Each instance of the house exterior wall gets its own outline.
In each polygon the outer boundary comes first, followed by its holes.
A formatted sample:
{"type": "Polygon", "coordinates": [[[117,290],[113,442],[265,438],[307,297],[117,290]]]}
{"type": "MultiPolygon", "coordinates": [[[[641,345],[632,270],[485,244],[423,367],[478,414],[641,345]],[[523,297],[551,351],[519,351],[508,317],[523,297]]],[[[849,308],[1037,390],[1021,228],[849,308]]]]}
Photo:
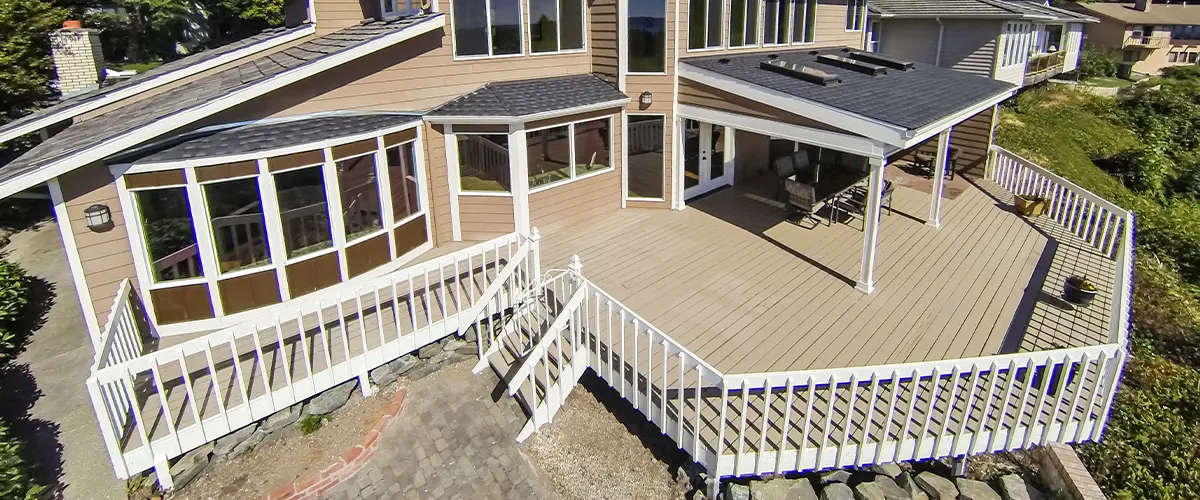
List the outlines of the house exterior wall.
{"type": "Polygon", "coordinates": [[[1126,42],[1133,34],[1135,26],[1103,16],[1098,16],[1101,22],[1083,26],[1086,43],[1090,46],[1121,52],[1122,58],[1136,57],[1132,70],[1139,73],[1156,74],[1166,67],[1196,64],[1187,62],[1186,56],[1174,62],[1169,61],[1171,52],[1186,54],[1190,52],[1200,52],[1200,46],[1170,40],[1172,26],[1168,25],[1155,25],[1147,36],[1164,37],[1169,40],[1160,48],[1126,46],[1126,42]]]}
{"type": "Polygon", "coordinates": [[[1072,71],[1078,67],[1079,59],[1082,47],[1083,39],[1083,25],[1080,23],[1068,23],[1066,27],[1062,49],[1066,51],[1063,70],[1065,72],[1072,71]]]}
{"type": "Polygon", "coordinates": [[[919,62],[927,64],[935,64],[937,52],[937,42],[938,26],[935,20],[929,19],[887,19],[881,21],[880,52],[884,55],[910,61],[919,62]]]}
{"type": "Polygon", "coordinates": [[[969,73],[987,77],[992,77],[995,60],[997,44],[1002,24],[994,20],[953,20],[945,23],[940,62],[940,66],[947,67],[969,73]]]}
{"type": "Polygon", "coordinates": [[[588,39],[587,43],[591,53],[592,72],[613,84],[617,82],[619,70],[619,23],[618,0],[595,0],[588,3],[589,14],[588,21],[588,39]]]}
{"type": "Polygon", "coordinates": [[[624,124],[620,114],[611,115],[613,123],[612,143],[610,149],[610,154],[613,170],[548,188],[529,195],[529,206],[531,226],[546,232],[557,230],[613,210],[621,209],[621,181],[623,173],[622,155],[618,154],[623,148],[623,138],[624,124]]]}
{"type": "Polygon", "coordinates": [[[777,109],[771,106],[690,80],[681,77],[679,89],[679,103],[687,104],[759,118],[819,129],[841,132],[845,131],[812,119],[777,109]]]}

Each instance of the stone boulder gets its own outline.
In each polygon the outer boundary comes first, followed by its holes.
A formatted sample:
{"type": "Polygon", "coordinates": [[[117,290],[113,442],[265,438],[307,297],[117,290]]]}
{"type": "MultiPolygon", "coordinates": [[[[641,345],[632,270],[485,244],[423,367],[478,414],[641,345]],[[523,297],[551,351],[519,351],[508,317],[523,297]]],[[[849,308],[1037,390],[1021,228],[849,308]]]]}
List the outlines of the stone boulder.
{"type": "Polygon", "coordinates": [[[474,323],[464,331],[463,340],[469,343],[476,343],[478,339],[478,334],[474,323]]]}
{"type": "Polygon", "coordinates": [[[819,500],[816,493],[808,479],[803,478],[795,479],[776,478],[771,480],[761,481],[755,481],[750,484],[750,500],[819,500]]]}
{"type": "Polygon", "coordinates": [[[442,342],[442,350],[447,352],[451,351],[455,351],[462,348],[466,348],[468,345],[468,343],[453,336],[450,336],[445,338],[442,342]]]}
{"type": "Polygon", "coordinates": [[[909,496],[913,500],[929,500],[928,494],[927,494],[918,486],[916,484],[911,474],[907,472],[902,472],[895,480],[896,484],[902,488],[909,496]]]}
{"type": "Polygon", "coordinates": [[[852,476],[852,472],[842,469],[822,473],[820,479],[821,484],[838,483],[846,483],[850,481],[852,476]]]}
{"type": "Polygon", "coordinates": [[[894,480],[884,475],[878,475],[869,483],[876,485],[882,494],[885,500],[911,500],[911,495],[897,484],[894,480]]]}
{"type": "Polygon", "coordinates": [[[923,491],[927,493],[932,500],[957,500],[959,492],[953,482],[932,472],[926,471],[919,474],[914,478],[916,483],[923,491]]]}
{"type": "Polygon", "coordinates": [[[1001,477],[999,481],[1002,497],[1006,500],[1045,500],[1045,495],[1035,488],[1027,483],[1020,475],[1014,474],[1010,474],[1001,477]]]}
{"type": "Polygon", "coordinates": [[[307,414],[316,415],[325,415],[333,412],[345,405],[349,398],[353,390],[357,387],[358,383],[357,379],[353,379],[333,387],[312,398],[306,407],[307,414]]]}
{"type": "Polygon", "coordinates": [[[303,410],[303,403],[297,403],[283,410],[278,411],[270,416],[260,425],[266,433],[274,433],[290,425],[299,419],[303,410]]]}
{"type": "Polygon", "coordinates": [[[877,464],[872,466],[871,469],[875,473],[894,479],[904,472],[900,466],[894,463],[885,463],[883,464],[877,464]]]}
{"type": "Polygon", "coordinates": [[[724,486],[724,491],[720,498],[723,500],[751,500],[751,490],[749,486],[731,482],[726,482],[724,486]]]}
{"type": "Polygon", "coordinates": [[[241,455],[250,451],[265,439],[267,435],[266,431],[260,427],[250,434],[246,439],[239,443],[230,451],[229,456],[232,457],[236,457],[241,455]]]}
{"type": "Polygon", "coordinates": [[[253,424],[237,430],[216,440],[214,445],[213,454],[214,457],[221,457],[230,454],[237,446],[251,437],[257,429],[258,424],[253,424]]]}
{"type": "Polygon", "coordinates": [[[419,358],[410,354],[407,354],[374,369],[370,371],[369,375],[372,382],[378,386],[385,386],[389,385],[396,380],[403,374],[417,366],[420,362],[419,358]]]}
{"type": "Polygon", "coordinates": [[[417,357],[423,360],[427,360],[442,352],[442,346],[438,343],[433,343],[420,348],[417,352],[417,357]]]}
{"type": "Polygon", "coordinates": [[[183,488],[201,474],[211,464],[211,458],[214,448],[214,444],[210,443],[190,451],[170,466],[170,470],[175,490],[183,488]]]}
{"type": "Polygon", "coordinates": [[[847,485],[843,483],[830,483],[823,486],[821,493],[820,500],[855,500],[855,495],[852,489],[847,485]]]}
{"type": "Polygon", "coordinates": [[[408,379],[414,381],[422,379],[429,375],[438,371],[441,367],[441,365],[434,363],[427,363],[414,369],[407,373],[408,379]]]}
{"type": "Polygon", "coordinates": [[[1000,496],[989,486],[984,482],[962,478],[957,478],[956,482],[959,493],[959,500],[1002,500],[1000,496]]]}
{"type": "Polygon", "coordinates": [[[855,500],[886,500],[886,499],[882,490],[878,485],[872,482],[863,482],[854,487],[854,496],[855,500]]]}

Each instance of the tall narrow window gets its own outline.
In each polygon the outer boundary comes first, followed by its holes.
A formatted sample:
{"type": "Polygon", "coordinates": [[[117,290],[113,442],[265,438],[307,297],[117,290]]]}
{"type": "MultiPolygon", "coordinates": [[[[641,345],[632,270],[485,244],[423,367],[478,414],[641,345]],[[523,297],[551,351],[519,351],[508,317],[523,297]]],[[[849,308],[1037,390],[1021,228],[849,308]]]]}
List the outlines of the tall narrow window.
{"type": "Polygon", "coordinates": [[[867,50],[870,52],[877,53],[880,51],[881,35],[881,23],[878,21],[870,21],[867,37],[867,50]]]}
{"type": "Polygon", "coordinates": [[[478,135],[468,134],[456,134],[461,191],[510,192],[511,188],[508,136],[501,134],[478,135]]]}
{"type": "Polygon", "coordinates": [[[585,9],[582,0],[559,0],[560,34],[560,42],[561,50],[583,50],[585,46],[585,9]]]}
{"type": "Polygon", "coordinates": [[[790,14],[791,0],[766,0],[764,10],[764,43],[769,45],[778,44],[785,44],[789,42],[788,25],[791,19],[790,14]]]}
{"type": "Polygon", "coordinates": [[[349,241],[378,230],[382,228],[382,213],[374,152],[360,156],[338,160],[336,166],[346,238],[349,241]]]}
{"type": "Polygon", "coordinates": [[[393,211],[393,220],[398,222],[420,211],[418,185],[414,145],[416,143],[411,142],[390,148],[386,152],[388,167],[389,178],[391,185],[391,195],[393,211]]]}
{"type": "Polygon", "coordinates": [[[156,282],[160,282],[198,277],[203,274],[186,188],[182,187],[136,191],[135,196],[141,217],[142,229],[149,258],[151,271],[156,282]]]}
{"type": "Polygon", "coordinates": [[[631,2],[628,8],[628,72],[633,73],[665,73],[666,61],[666,2],[647,1],[645,2],[631,2]]]}
{"type": "Polygon", "coordinates": [[[724,15],[723,8],[724,0],[689,0],[689,19],[688,23],[689,37],[689,49],[699,49],[717,47],[722,45],[723,35],[724,15]]]}
{"type": "Polygon", "coordinates": [[[628,115],[627,120],[627,128],[625,138],[628,155],[628,190],[627,197],[631,199],[662,199],[664,190],[664,168],[665,120],[664,116],[638,115],[628,115]]]}
{"type": "Polygon", "coordinates": [[[271,260],[258,183],[256,178],[246,178],[230,181],[210,183],[203,186],[209,212],[218,264],[222,273],[269,264],[271,260]]]}
{"type": "Polygon", "coordinates": [[[863,25],[865,18],[866,0],[847,0],[846,30],[851,31],[862,31],[863,25]]]}
{"type": "Polygon", "coordinates": [[[575,177],[581,176],[611,168],[611,125],[613,121],[609,118],[573,124],[573,140],[575,155],[575,177]]]}
{"type": "Polygon", "coordinates": [[[758,44],[758,34],[759,6],[760,0],[732,0],[730,12],[730,47],[752,46],[758,44]]]}
{"type": "Polygon", "coordinates": [[[796,0],[796,6],[793,12],[793,16],[792,43],[813,43],[815,39],[817,0],[796,0]]]}
{"type": "Polygon", "coordinates": [[[275,182],[285,247],[289,258],[298,257],[332,247],[332,241],[323,171],[320,165],[275,174],[275,182]]]}
{"type": "Polygon", "coordinates": [[[520,0],[452,0],[453,25],[455,52],[457,56],[488,56],[518,54],[522,53],[522,13],[520,0]]]}

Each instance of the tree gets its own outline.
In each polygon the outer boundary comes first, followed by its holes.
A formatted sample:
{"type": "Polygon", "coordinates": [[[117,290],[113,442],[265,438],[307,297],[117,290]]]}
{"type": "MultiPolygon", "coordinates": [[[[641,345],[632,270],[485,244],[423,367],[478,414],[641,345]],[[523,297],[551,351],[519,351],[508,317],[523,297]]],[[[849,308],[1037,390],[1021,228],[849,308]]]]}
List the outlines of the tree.
{"type": "Polygon", "coordinates": [[[0,123],[5,123],[32,110],[53,96],[49,84],[53,74],[53,68],[50,58],[48,32],[58,28],[68,15],[68,11],[43,0],[0,0],[0,69],[0,123]]]}

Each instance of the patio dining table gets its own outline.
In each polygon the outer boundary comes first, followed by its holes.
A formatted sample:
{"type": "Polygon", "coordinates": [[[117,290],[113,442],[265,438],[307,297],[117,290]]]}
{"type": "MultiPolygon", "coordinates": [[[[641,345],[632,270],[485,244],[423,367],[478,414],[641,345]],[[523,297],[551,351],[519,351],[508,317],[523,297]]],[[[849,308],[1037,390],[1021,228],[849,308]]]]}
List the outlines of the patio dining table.
{"type": "Polygon", "coordinates": [[[813,207],[814,212],[829,205],[831,212],[831,221],[835,216],[835,212],[844,211],[840,206],[839,200],[855,187],[861,185],[869,176],[869,172],[865,172],[846,168],[829,166],[821,169],[821,175],[818,182],[812,184],[816,194],[816,202],[813,207]]]}

